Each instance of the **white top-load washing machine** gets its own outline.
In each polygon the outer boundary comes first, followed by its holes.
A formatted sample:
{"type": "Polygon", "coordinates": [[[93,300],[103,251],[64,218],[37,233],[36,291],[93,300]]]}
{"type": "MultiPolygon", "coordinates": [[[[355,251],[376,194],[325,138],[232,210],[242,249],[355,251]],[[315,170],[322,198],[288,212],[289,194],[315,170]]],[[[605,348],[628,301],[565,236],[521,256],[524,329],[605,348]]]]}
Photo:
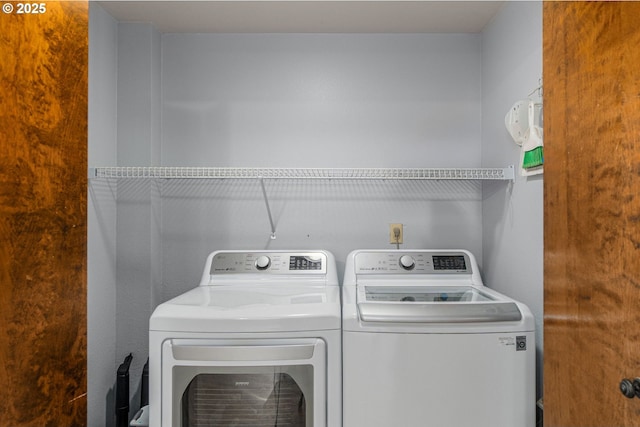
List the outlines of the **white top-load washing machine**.
{"type": "Polygon", "coordinates": [[[327,251],[217,251],[208,256],[200,286],[158,306],[150,318],[149,393],[150,425],[155,427],[254,426],[297,426],[332,427],[341,425],[341,325],[340,294],[334,257],[327,251]]]}
{"type": "Polygon", "coordinates": [[[462,250],[357,250],[348,255],[343,284],[343,427],[426,427],[533,427],[535,423],[535,329],[533,316],[526,306],[483,286],[476,261],[470,252],[462,250]]]}

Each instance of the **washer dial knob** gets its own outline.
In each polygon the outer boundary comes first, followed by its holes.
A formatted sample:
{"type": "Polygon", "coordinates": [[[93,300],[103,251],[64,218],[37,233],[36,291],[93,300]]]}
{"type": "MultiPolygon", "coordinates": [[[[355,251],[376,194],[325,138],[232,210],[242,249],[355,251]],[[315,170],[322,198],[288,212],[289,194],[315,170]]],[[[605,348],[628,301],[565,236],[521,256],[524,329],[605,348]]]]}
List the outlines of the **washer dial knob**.
{"type": "Polygon", "coordinates": [[[403,255],[402,257],[401,255],[399,262],[401,267],[405,269],[406,270],[412,270],[415,266],[415,261],[413,257],[409,255],[403,255]]]}
{"type": "Polygon", "coordinates": [[[270,258],[268,256],[262,255],[257,258],[255,262],[255,265],[258,270],[264,270],[266,269],[270,266],[271,262],[270,258]]]}

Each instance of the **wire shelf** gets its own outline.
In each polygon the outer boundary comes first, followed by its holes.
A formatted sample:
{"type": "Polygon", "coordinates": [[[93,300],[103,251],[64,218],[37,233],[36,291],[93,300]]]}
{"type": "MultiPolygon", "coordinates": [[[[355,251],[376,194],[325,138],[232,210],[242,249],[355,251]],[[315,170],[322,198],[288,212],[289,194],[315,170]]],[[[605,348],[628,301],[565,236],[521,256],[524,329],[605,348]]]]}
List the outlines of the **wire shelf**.
{"type": "Polygon", "coordinates": [[[513,165],[505,168],[224,168],[202,167],[99,167],[89,169],[89,178],[101,178],[174,179],[312,179],[339,180],[509,180],[513,181],[515,177],[513,165]]]}

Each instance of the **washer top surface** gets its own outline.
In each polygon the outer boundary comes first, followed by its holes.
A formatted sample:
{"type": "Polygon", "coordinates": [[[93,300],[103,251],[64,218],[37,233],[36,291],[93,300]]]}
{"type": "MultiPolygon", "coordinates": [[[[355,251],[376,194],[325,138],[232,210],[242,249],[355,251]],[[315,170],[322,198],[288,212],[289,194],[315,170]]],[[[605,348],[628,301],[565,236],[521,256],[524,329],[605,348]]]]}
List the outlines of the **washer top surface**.
{"type": "Polygon", "coordinates": [[[276,332],[340,329],[341,321],[340,290],[336,276],[335,261],[332,255],[325,251],[219,251],[209,254],[199,286],[158,306],[150,318],[150,330],[161,331],[235,333],[276,332]]]}
{"type": "Polygon", "coordinates": [[[527,306],[484,286],[474,256],[466,250],[413,250],[401,251],[379,250],[359,250],[351,253],[347,259],[343,284],[343,326],[345,330],[361,331],[370,330],[381,332],[393,330],[407,332],[444,332],[459,331],[477,332],[499,328],[533,329],[533,318],[527,306]]]}

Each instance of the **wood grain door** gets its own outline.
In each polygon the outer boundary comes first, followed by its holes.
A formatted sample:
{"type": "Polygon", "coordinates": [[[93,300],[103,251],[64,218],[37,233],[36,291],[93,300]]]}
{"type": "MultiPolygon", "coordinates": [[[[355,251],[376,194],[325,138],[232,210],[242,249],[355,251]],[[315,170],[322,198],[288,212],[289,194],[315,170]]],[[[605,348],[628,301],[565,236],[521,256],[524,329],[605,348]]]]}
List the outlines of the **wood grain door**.
{"type": "Polygon", "coordinates": [[[544,403],[545,427],[603,427],[640,426],[640,398],[627,399],[619,390],[620,379],[640,377],[640,2],[544,2],[544,50],[543,48],[545,126],[544,235],[545,246],[544,267],[545,302],[544,307],[544,403]]]}
{"type": "Polygon", "coordinates": [[[8,2],[1,2],[0,25],[0,427],[86,426],[86,240],[88,4],[84,2],[8,2]]]}

